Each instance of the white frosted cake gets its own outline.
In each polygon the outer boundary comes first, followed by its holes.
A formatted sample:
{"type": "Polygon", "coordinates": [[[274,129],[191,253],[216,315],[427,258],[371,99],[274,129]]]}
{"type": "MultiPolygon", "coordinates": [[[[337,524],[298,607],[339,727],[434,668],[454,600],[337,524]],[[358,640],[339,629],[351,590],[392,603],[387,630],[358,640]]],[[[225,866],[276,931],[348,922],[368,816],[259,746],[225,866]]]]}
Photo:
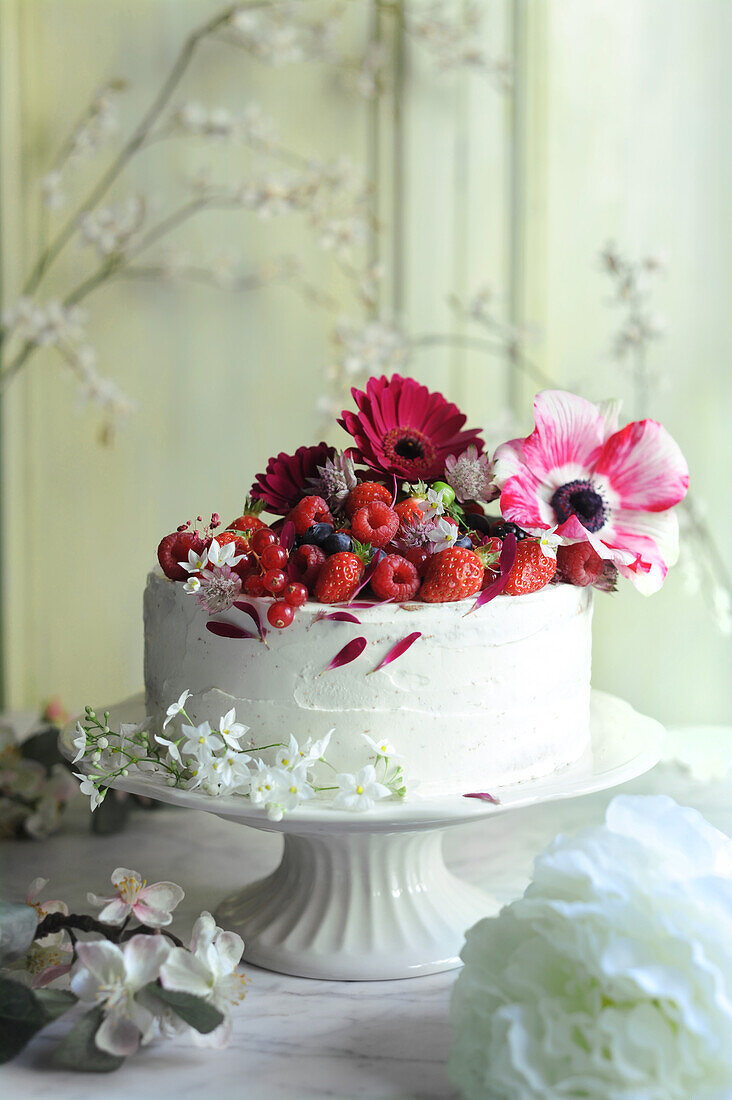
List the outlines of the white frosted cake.
{"type": "MultiPolygon", "coordinates": [[[[520,598],[501,596],[466,617],[473,600],[434,604],[378,605],[356,611],[360,624],[315,619],[323,605],[308,600],[287,630],[268,632],[267,643],[214,636],[205,628],[210,616],[177,584],[157,570],[149,575],[144,600],[145,646],[145,683],[149,713],[159,729],[169,703],[187,689],[193,693],[186,709],[195,723],[235,707],[260,746],[289,737],[320,739],[333,727],[328,758],[339,771],[355,772],[364,758],[364,732],[377,741],[387,737],[401,753],[410,793],[432,795],[480,791],[547,774],[579,758],[588,746],[592,606],[590,589],[554,584],[520,598]],[[369,643],[357,660],[321,676],[334,655],[357,634],[369,643]],[[398,660],[373,675],[366,674],[397,641],[414,630],[423,636],[398,660]]],[[[239,625],[247,621],[234,609],[216,618],[239,625]]],[[[269,601],[254,598],[264,620],[269,601]]]]}

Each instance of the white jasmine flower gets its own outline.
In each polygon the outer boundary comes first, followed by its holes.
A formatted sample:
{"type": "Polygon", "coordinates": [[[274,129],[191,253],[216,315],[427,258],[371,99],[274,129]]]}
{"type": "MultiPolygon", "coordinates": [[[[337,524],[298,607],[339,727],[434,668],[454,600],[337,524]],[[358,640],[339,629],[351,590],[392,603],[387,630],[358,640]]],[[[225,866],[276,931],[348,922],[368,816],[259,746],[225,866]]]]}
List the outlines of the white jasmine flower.
{"type": "Polygon", "coordinates": [[[307,780],[307,770],[303,766],[292,769],[280,766],[268,766],[259,760],[254,762],[257,770],[252,774],[249,796],[254,805],[263,805],[271,820],[280,820],[285,812],[291,811],[302,801],[312,798],[315,792],[307,780]]]}
{"type": "Polygon", "coordinates": [[[244,997],[246,978],[236,971],[244,948],[243,940],[236,933],[219,929],[210,913],[204,911],[194,925],[190,951],[175,946],[170,950],[160,970],[161,983],[165,989],[192,994],[211,1004],[224,1014],[224,1021],[212,1032],[205,1035],[191,1029],[191,1038],[196,1045],[222,1049],[230,1041],[232,1026],[230,1012],[231,1006],[239,1004],[244,997]]]}
{"type": "Polygon", "coordinates": [[[458,527],[442,516],[431,526],[427,533],[427,539],[432,545],[434,554],[435,553],[453,546],[459,535],[458,527]]]}
{"type": "Polygon", "coordinates": [[[297,740],[291,734],[288,746],[279,749],[276,756],[276,766],[289,770],[298,766],[303,763],[305,753],[300,750],[297,740]]]}
{"type": "Polygon", "coordinates": [[[236,751],[241,750],[240,739],[248,732],[249,727],[236,721],[236,716],[235,709],[231,708],[225,715],[220,718],[220,723],[218,732],[227,746],[236,751]]]}
{"type": "Polygon", "coordinates": [[[444,514],[445,510],[443,499],[444,490],[437,491],[432,488],[428,488],[426,492],[425,500],[419,504],[424,514],[436,517],[444,514]]]}
{"type": "Polygon", "coordinates": [[[141,924],[155,928],[169,925],[172,921],[172,913],[184,896],[184,891],[177,884],[165,881],[148,885],[137,872],[123,867],[118,867],[112,872],[111,881],[117,892],[111,897],[99,897],[92,893],[88,893],[87,898],[92,905],[103,907],[98,918],[102,922],[112,924],[122,924],[128,916],[134,915],[141,924]]]}
{"type": "Polygon", "coordinates": [[[98,776],[88,776],[82,773],[73,773],[76,778],[80,781],[80,793],[90,798],[90,808],[93,812],[101,803],[106,795],[106,789],[99,790],[95,785],[94,780],[102,777],[98,776]]]}
{"type": "Polygon", "coordinates": [[[77,752],[70,762],[76,765],[84,755],[87,747],[87,733],[78,720],[76,726],[77,736],[73,739],[72,743],[77,752]]]}
{"type": "Polygon", "coordinates": [[[188,559],[179,563],[182,567],[190,573],[198,573],[204,570],[209,559],[209,550],[205,548],[199,552],[191,548],[188,553],[188,559]]]}
{"type": "Polygon", "coordinates": [[[251,779],[249,764],[251,757],[246,753],[230,749],[223,753],[217,761],[216,774],[221,790],[239,791],[243,793],[248,791],[251,779]]]}
{"type": "Polygon", "coordinates": [[[563,543],[561,537],[556,534],[556,526],[552,528],[538,533],[538,540],[542,554],[549,559],[556,560],[558,546],[563,543]]]}
{"type": "Polygon", "coordinates": [[[186,739],[182,747],[182,752],[187,755],[192,756],[199,762],[207,761],[210,757],[224,747],[224,741],[218,733],[212,732],[210,724],[207,720],[196,727],[186,724],[182,724],[182,731],[186,739]]]}
{"type": "Polygon", "coordinates": [[[212,566],[220,568],[224,566],[233,567],[241,561],[243,555],[236,555],[236,545],[233,541],[220,545],[215,537],[208,549],[208,561],[212,566]]]}
{"type": "Polygon", "coordinates": [[[445,480],[454,489],[457,500],[463,502],[470,500],[483,501],[490,501],[498,495],[498,491],[492,485],[493,466],[487,454],[479,454],[475,444],[471,444],[460,456],[449,455],[445,462],[445,480]]]}
{"type": "Polygon", "coordinates": [[[186,702],[192,693],[188,690],[185,690],[176,702],[168,706],[166,713],[167,716],[163,724],[163,729],[165,729],[171,720],[181,712],[185,713],[184,710],[186,702]]]}
{"type": "Polygon", "coordinates": [[[115,1055],[124,1056],[134,1053],[141,1041],[144,1045],[152,1038],[155,1016],[135,998],[147,984],[156,980],[170,952],[170,943],[163,936],[141,935],[134,936],[121,947],[106,940],[81,942],[77,944],[78,961],[72,973],[71,989],[83,1003],[101,1005],[105,1018],[93,1039],[100,1049],[115,1055]]]}
{"type": "Polygon", "coordinates": [[[560,836],[536,859],[532,881],[523,896],[469,930],[452,1002],[452,1020],[455,1042],[450,1061],[450,1077],[465,1100],[494,1097],[498,1100],[557,1100],[580,1095],[591,1100],[714,1100],[732,1095],[732,846],[729,838],[708,824],[696,811],[678,806],[671,798],[617,796],[609,805],[603,825],[584,829],[574,837],[560,836]]]}
{"type": "Polygon", "coordinates": [[[364,812],[372,809],[376,801],[389,797],[392,793],[388,787],[376,780],[375,766],[369,764],[355,774],[340,773],[335,777],[339,789],[334,798],[333,803],[334,807],[346,809],[355,812],[364,812]]]}
{"type": "Polygon", "coordinates": [[[181,757],[180,750],[177,743],[156,734],[155,737],[155,741],[163,747],[167,752],[170,758],[176,763],[182,765],[183,762],[181,757]]]}
{"type": "MultiPolygon", "coordinates": [[[[198,593],[198,603],[210,614],[221,613],[230,609],[241,594],[242,588],[241,578],[227,564],[210,570],[206,569],[201,577],[201,584],[198,593]]],[[[233,561],[237,562],[241,559],[236,557],[233,561]]],[[[234,546],[233,542],[226,546],[234,546]]]]}
{"type": "Polygon", "coordinates": [[[334,730],[334,728],[325,734],[323,738],[315,741],[309,738],[303,745],[297,748],[298,762],[308,767],[324,757],[334,730]]]}
{"type": "Polygon", "coordinates": [[[382,738],[379,742],[372,739],[369,735],[364,733],[362,737],[376,753],[380,756],[392,759],[404,759],[403,755],[398,753],[394,747],[388,739],[382,738]]]}
{"type": "Polygon", "coordinates": [[[194,575],[189,577],[183,586],[184,590],[187,594],[196,594],[200,591],[201,585],[200,577],[194,575]]]}

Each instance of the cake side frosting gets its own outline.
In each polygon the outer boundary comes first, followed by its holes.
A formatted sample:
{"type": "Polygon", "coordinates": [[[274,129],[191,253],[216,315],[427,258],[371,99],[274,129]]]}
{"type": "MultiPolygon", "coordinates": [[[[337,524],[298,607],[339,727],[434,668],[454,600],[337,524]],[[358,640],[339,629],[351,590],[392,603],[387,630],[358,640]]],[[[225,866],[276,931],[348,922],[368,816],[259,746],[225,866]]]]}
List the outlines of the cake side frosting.
{"type": "MultiPolygon", "coordinates": [[[[154,727],[160,729],[167,706],[187,688],[195,694],[187,709],[196,723],[235,707],[239,718],[250,727],[253,746],[286,741],[289,736],[320,738],[333,728],[328,758],[338,771],[352,772],[363,758],[363,733],[377,740],[388,737],[402,757],[411,793],[430,795],[482,790],[548,774],[580,757],[588,746],[592,602],[590,589],[564,585],[550,586],[517,599],[501,596],[467,617],[472,600],[433,604],[378,604],[357,612],[360,624],[315,620],[323,606],[308,601],[287,631],[268,633],[269,648],[257,641],[216,637],[205,628],[210,616],[176,584],[157,571],[149,575],[144,599],[146,695],[154,727]],[[324,672],[330,660],[356,635],[366,638],[364,652],[348,666],[324,672]],[[396,662],[373,675],[367,675],[395,643],[416,630],[422,635],[396,662]]],[[[249,629],[251,622],[234,608],[217,618],[249,629]]],[[[269,601],[252,599],[264,619],[269,601]]]]}

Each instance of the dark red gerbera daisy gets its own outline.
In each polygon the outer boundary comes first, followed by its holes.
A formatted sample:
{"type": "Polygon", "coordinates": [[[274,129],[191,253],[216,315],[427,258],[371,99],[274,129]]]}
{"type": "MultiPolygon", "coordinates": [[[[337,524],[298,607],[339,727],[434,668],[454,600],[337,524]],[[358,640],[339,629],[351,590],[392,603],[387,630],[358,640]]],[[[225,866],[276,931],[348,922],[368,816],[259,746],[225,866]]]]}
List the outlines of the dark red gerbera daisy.
{"type": "Polygon", "coordinates": [[[265,509],[273,514],[286,515],[302,497],[310,492],[309,479],[318,475],[318,467],[324,465],[327,459],[333,458],[336,449],[322,441],[316,445],[299,447],[292,456],[282,452],[269,459],[265,473],[257,474],[250,492],[252,497],[263,501],[265,509]]]}
{"type": "Polygon", "coordinates": [[[480,454],[484,446],[477,429],[462,431],[466,417],[439,393],[433,393],[413,379],[394,376],[369,379],[365,391],[351,390],[359,412],[344,411],[339,423],[352,436],[365,463],[373,469],[410,480],[433,480],[444,475],[446,457],[460,454],[473,443],[480,454]]]}

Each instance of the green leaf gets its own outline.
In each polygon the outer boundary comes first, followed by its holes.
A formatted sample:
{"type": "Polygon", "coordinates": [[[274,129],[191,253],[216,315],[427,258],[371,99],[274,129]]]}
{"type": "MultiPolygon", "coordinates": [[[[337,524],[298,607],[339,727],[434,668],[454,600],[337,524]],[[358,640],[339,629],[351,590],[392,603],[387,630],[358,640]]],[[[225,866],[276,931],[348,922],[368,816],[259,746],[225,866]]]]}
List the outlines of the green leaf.
{"type": "Polygon", "coordinates": [[[219,1010],[199,997],[189,993],[167,990],[153,982],[144,988],[146,992],[162,1001],[167,1005],[186,1023],[201,1033],[206,1034],[211,1032],[223,1022],[224,1016],[219,1010]]]}
{"type": "Polygon", "coordinates": [[[108,1072],[118,1068],[124,1061],[124,1057],[113,1055],[100,1049],[95,1044],[94,1037],[104,1018],[102,1007],[95,1007],[85,1014],[58,1045],[53,1053],[52,1062],[54,1067],[84,1072],[108,1072]]]}
{"type": "Polygon", "coordinates": [[[17,904],[0,901],[0,965],[4,965],[24,955],[33,940],[38,922],[36,911],[30,906],[26,904],[17,904]]]}
{"type": "Polygon", "coordinates": [[[78,999],[71,991],[44,987],[33,990],[36,999],[40,1004],[49,1022],[58,1018],[76,1003],[78,999]]]}
{"type": "Polygon", "coordinates": [[[31,989],[22,984],[0,976],[0,1063],[7,1062],[18,1054],[27,1044],[50,1020],[31,989]]]}

